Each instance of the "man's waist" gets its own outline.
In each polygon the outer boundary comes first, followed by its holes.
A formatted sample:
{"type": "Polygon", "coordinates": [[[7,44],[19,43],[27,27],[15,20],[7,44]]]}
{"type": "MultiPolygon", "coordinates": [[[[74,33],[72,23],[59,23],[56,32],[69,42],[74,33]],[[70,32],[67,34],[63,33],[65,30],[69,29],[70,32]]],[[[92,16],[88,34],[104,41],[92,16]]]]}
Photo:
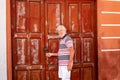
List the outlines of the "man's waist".
{"type": "Polygon", "coordinates": [[[58,56],[59,60],[69,60],[70,55],[69,54],[67,55],[59,55],[59,58],[58,56]]]}

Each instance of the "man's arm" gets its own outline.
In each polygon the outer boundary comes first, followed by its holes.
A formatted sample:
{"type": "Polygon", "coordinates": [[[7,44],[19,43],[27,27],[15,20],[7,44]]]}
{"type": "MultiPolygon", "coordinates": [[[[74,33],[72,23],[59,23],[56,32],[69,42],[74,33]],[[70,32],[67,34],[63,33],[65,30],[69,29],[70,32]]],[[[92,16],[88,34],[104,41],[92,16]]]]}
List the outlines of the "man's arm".
{"type": "Polygon", "coordinates": [[[54,56],[58,56],[58,53],[46,53],[46,56],[49,57],[54,56]]]}
{"type": "Polygon", "coordinates": [[[69,48],[70,52],[70,57],[68,65],[68,70],[71,71],[73,66],[73,62],[74,54],[74,50],[73,46],[69,48]]]}

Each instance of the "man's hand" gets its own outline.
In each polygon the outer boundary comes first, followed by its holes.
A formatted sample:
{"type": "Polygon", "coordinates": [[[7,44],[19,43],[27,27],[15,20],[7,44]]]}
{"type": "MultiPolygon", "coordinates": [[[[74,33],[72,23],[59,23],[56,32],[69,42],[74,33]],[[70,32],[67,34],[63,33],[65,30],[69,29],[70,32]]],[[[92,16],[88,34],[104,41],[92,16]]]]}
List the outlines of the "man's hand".
{"type": "Polygon", "coordinates": [[[49,57],[53,56],[53,53],[46,53],[46,56],[49,57]]]}
{"type": "Polygon", "coordinates": [[[73,66],[73,61],[69,61],[67,68],[68,68],[68,71],[71,71],[73,66]]]}

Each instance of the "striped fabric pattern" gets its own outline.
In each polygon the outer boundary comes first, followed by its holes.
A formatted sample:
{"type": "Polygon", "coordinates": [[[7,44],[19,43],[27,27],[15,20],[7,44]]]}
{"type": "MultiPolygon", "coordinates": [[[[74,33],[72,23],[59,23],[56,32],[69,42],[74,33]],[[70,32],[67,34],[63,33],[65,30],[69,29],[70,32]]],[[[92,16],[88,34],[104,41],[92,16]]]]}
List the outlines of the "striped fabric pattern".
{"type": "Polygon", "coordinates": [[[68,63],[70,55],[69,47],[73,46],[73,41],[69,35],[66,35],[60,40],[59,45],[59,49],[58,53],[59,57],[58,56],[59,60],[59,65],[68,65],[68,63]]]}

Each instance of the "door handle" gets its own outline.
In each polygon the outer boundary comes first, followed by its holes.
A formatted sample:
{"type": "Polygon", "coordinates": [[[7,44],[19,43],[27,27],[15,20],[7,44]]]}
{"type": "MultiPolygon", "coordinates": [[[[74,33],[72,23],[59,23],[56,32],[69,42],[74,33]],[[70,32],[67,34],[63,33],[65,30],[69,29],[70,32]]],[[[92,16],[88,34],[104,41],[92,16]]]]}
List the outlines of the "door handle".
{"type": "Polygon", "coordinates": [[[49,52],[49,49],[46,47],[44,47],[43,50],[47,52],[49,52]]]}

